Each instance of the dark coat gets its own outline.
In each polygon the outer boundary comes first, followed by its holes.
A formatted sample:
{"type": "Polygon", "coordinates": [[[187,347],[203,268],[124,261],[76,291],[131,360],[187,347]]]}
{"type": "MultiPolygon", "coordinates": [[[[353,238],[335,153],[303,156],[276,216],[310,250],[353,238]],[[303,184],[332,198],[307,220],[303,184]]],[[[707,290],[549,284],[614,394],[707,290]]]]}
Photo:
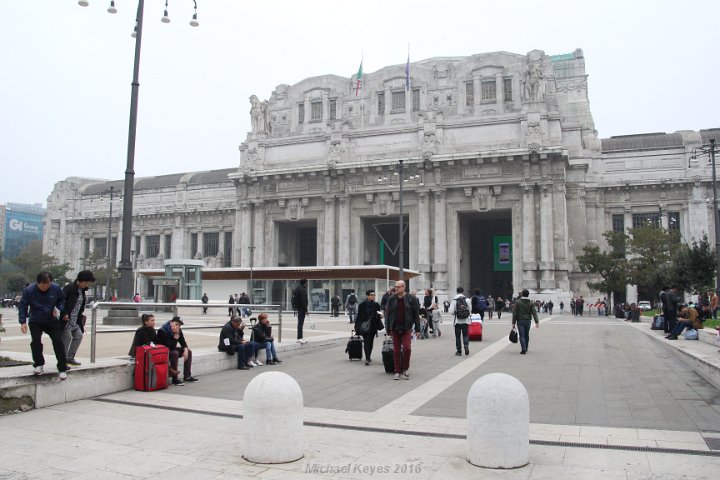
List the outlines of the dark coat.
{"type": "Polygon", "coordinates": [[[370,331],[362,333],[363,335],[367,334],[373,336],[377,333],[378,329],[376,328],[374,319],[377,317],[378,312],[381,312],[381,307],[376,301],[365,300],[359,304],[355,324],[355,331],[359,333],[359,327],[366,319],[371,318],[370,331]]]}
{"type": "Polygon", "coordinates": [[[228,321],[222,328],[220,334],[218,348],[219,351],[224,351],[231,355],[235,353],[235,346],[241,343],[243,335],[240,329],[233,326],[231,321],[228,321]],[[225,339],[229,339],[229,345],[225,345],[225,339]]]}
{"type": "Polygon", "coordinates": [[[308,307],[308,296],[306,288],[301,284],[297,287],[298,296],[297,300],[298,304],[298,309],[301,309],[307,311],[308,307]]]}
{"type": "Polygon", "coordinates": [[[130,350],[128,354],[132,357],[135,357],[137,347],[140,346],[148,345],[151,343],[156,343],[157,334],[156,330],[152,327],[143,326],[136,330],[130,350]]]}
{"type": "Polygon", "coordinates": [[[171,332],[169,322],[166,322],[157,332],[156,343],[167,347],[171,350],[177,349],[179,347],[183,348],[183,349],[188,347],[181,328],[179,334],[179,338],[176,340],[171,332]]]}
{"type": "Polygon", "coordinates": [[[386,330],[390,332],[394,331],[396,321],[403,322],[401,330],[406,331],[414,328],[415,332],[420,332],[419,310],[420,308],[418,299],[414,295],[406,294],[402,299],[405,303],[405,319],[397,319],[397,307],[399,299],[397,295],[393,295],[388,298],[386,309],[386,330]]]}
{"type": "Polygon", "coordinates": [[[28,321],[38,324],[49,324],[60,319],[53,318],[53,311],[56,307],[61,313],[65,304],[65,299],[63,291],[59,285],[55,283],[51,283],[50,287],[46,292],[42,292],[37,288],[37,284],[33,283],[23,290],[21,299],[18,308],[18,319],[20,324],[24,324],[28,321]]]}
{"type": "Polygon", "coordinates": [[[258,322],[253,326],[252,339],[256,342],[261,344],[271,340],[271,342],[274,340],[272,336],[272,328],[269,324],[265,326],[262,322],[258,322]]]}

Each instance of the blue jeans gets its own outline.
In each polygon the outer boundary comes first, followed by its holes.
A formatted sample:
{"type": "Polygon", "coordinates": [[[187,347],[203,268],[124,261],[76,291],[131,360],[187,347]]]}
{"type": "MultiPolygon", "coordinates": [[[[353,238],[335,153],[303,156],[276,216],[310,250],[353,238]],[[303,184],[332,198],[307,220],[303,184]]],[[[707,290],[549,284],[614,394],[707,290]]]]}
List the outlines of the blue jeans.
{"type": "Polygon", "coordinates": [[[675,335],[676,336],[681,334],[685,328],[691,328],[692,324],[692,321],[678,320],[677,323],[671,333],[671,335],[675,335]]]}
{"type": "Polygon", "coordinates": [[[253,341],[235,345],[235,350],[238,355],[237,363],[238,367],[240,367],[247,364],[250,359],[257,356],[258,348],[258,344],[253,341]]]}
{"type": "Polygon", "coordinates": [[[357,307],[349,307],[348,306],[347,311],[349,318],[349,322],[354,324],[357,316],[357,307]]]}
{"type": "Polygon", "coordinates": [[[255,355],[257,356],[257,353],[259,349],[265,348],[266,356],[266,362],[276,359],[277,355],[273,341],[268,341],[259,343],[261,342],[256,343],[257,347],[255,355]]]}
{"type": "Polygon", "coordinates": [[[527,351],[529,343],[529,331],[531,327],[531,320],[518,320],[517,323],[519,342],[521,347],[521,351],[527,351]]]}

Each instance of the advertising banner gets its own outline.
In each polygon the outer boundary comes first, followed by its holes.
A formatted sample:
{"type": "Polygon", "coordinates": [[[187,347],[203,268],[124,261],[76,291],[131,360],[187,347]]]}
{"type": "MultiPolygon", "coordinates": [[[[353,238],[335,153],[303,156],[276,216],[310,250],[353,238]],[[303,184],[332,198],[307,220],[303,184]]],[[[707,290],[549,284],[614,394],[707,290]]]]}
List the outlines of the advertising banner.
{"type": "Polygon", "coordinates": [[[499,272],[503,272],[512,271],[512,236],[493,236],[493,259],[494,271],[499,272]]]}
{"type": "Polygon", "coordinates": [[[11,259],[16,258],[19,254],[28,244],[34,240],[42,240],[43,232],[43,217],[39,215],[25,213],[6,210],[5,235],[5,244],[3,249],[5,258],[11,259]]]}

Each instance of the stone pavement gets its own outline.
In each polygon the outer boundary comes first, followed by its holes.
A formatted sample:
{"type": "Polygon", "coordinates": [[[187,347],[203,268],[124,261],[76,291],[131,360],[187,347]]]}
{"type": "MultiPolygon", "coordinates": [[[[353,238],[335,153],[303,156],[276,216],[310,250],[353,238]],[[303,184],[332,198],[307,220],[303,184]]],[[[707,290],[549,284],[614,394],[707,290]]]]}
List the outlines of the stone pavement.
{"type": "MultiPolygon", "coordinates": [[[[244,371],[230,370],[202,377],[199,383],[152,393],[128,391],[0,418],[0,479],[51,478],[308,478],[395,478],[408,474],[422,479],[492,478],[685,479],[716,478],[720,467],[720,439],[720,392],[678,362],[640,330],[624,322],[605,317],[556,316],[543,318],[541,328],[532,330],[529,355],[519,356],[519,347],[507,343],[509,320],[486,322],[483,342],[472,342],[470,356],[455,357],[451,324],[443,324],[444,336],[414,343],[410,381],[394,381],[383,370],[377,341],[373,365],[348,361],[343,344],[319,350],[298,350],[286,353],[283,364],[244,371]],[[485,470],[465,462],[465,422],[466,394],[471,384],[483,374],[499,370],[517,377],[527,388],[530,400],[530,465],[512,470],[485,470]],[[241,458],[243,442],[252,441],[252,432],[243,432],[243,393],[248,381],[269,369],[284,371],[296,379],[303,390],[306,444],[304,459],[281,465],[254,465],[241,458]]],[[[316,319],[322,332],[336,329],[343,337],[348,323],[327,317],[316,319]]]]}

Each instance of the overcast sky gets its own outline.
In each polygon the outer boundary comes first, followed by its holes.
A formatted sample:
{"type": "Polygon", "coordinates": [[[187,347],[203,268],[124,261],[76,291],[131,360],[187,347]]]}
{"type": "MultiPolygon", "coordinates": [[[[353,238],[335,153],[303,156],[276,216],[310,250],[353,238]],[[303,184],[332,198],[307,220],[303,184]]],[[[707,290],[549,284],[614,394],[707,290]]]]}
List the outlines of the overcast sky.
{"type": "MultiPolygon", "coordinates": [[[[250,128],[248,96],[267,98],[279,83],[294,84],[310,76],[333,74],[349,77],[357,71],[362,54],[366,74],[406,60],[409,42],[411,62],[438,56],[464,56],[498,50],[521,54],[537,48],[551,55],[584,49],[591,107],[599,137],[648,132],[669,132],[720,127],[715,105],[719,75],[717,22],[720,6],[718,0],[652,1],[534,1],[444,0],[281,1],[197,0],[200,28],[190,28],[193,0],[169,1],[170,24],[161,23],[165,0],[146,0],[141,64],[137,146],[135,165],[136,177],[234,167],[239,164],[238,148],[250,128]]],[[[0,37],[3,52],[0,79],[0,155],[2,167],[0,202],[45,203],[56,182],[71,176],[122,179],[125,171],[134,43],[131,37],[137,0],[116,0],[118,14],[107,14],[108,0],[91,0],[88,8],[79,7],[76,0],[0,0],[3,22],[0,37]]]]}

